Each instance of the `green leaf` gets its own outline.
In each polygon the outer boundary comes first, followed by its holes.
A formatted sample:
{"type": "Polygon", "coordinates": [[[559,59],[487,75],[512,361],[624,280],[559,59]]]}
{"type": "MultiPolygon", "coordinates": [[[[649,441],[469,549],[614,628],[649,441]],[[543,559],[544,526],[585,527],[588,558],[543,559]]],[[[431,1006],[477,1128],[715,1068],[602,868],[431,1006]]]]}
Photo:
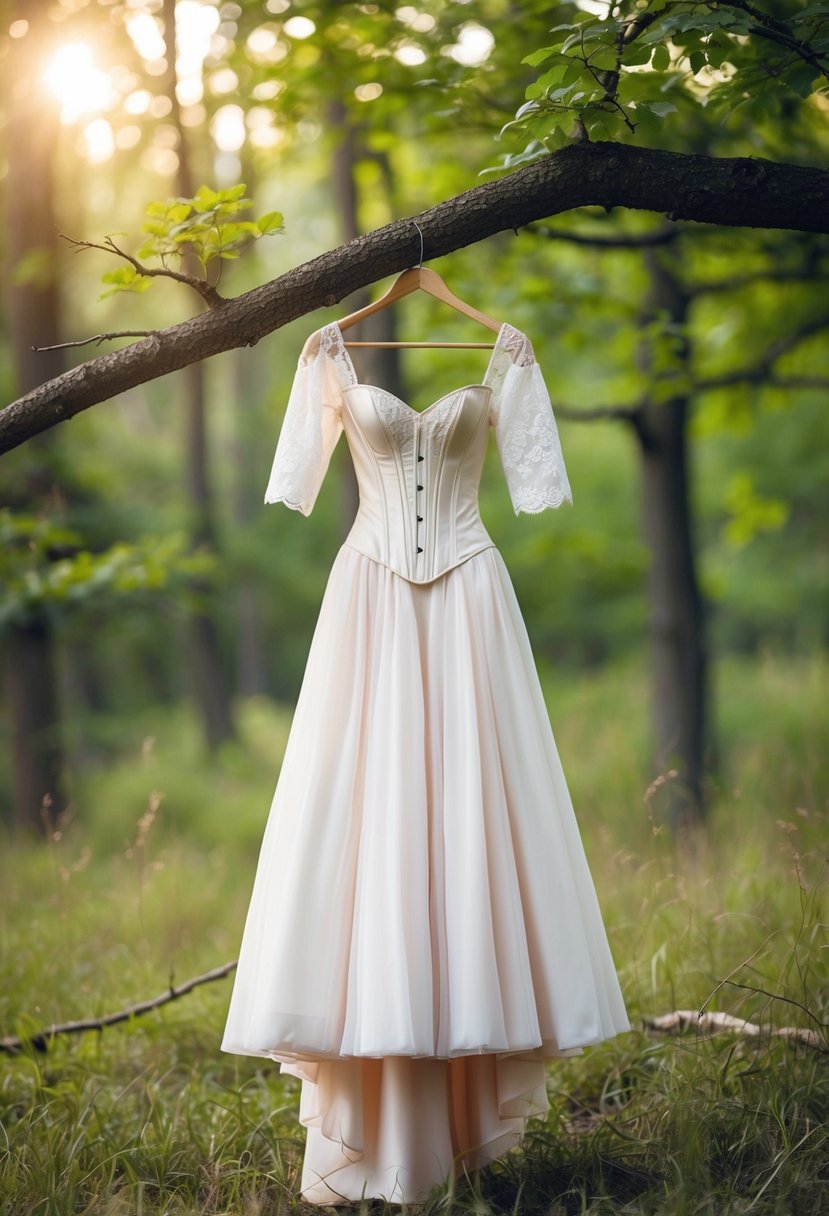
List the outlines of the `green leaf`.
{"type": "Polygon", "coordinates": [[[256,222],[260,232],[264,235],[275,233],[284,229],[284,217],[282,213],[278,211],[271,211],[260,217],[256,222]]]}
{"type": "Polygon", "coordinates": [[[551,58],[560,53],[559,47],[543,47],[533,52],[522,59],[521,62],[532,67],[537,67],[551,58]]]}
{"type": "Polygon", "coordinates": [[[246,187],[245,183],[240,183],[235,186],[223,189],[217,192],[217,197],[220,203],[228,203],[235,202],[242,199],[246,191],[246,187]]]}
{"type": "Polygon", "coordinates": [[[175,203],[169,207],[166,213],[166,217],[172,225],[178,224],[187,219],[191,212],[192,208],[190,202],[175,203]]]}
{"type": "Polygon", "coordinates": [[[677,108],[675,105],[669,102],[652,102],[648,103],[643,103],[655,114],[660,117],[664,117],[669,113],[676,112],[677,108]]]}
{"type": "Polygon", "coordinates": [[[733,51],[732,44],[727,35],[720,31],[715,31],[707,41],[705,51],[708,63],[713,68],[719,68],[733,51]]]}
{"type": "Polygon", "coordinates": [[[565,70],[562,80],[562,84],[570,84],[579,79],[586,70],[585,66],[581,60],[576,60],[571,58],[565,70]]]}
{"type": "Polygon", "coordinates": [[[800,97],[805,99],[811,95],[819,84],[821,79],[817,74],[813,65],[806,63],[799,63],[785,74],[784,83],[800,97]]]}
{"type": "Polygon", "coordinates": [[[652,53],[651,47],[643,43],[633,43],[631,48],[626,48],[624,52],[624,67],[634,67],[646,64],[650,61],[652,53]]]}
{"type": "Polygon", "coordinates": [[[589,62],[591,67],[596,70],[609,71],[614,71],[618,63],[618,56],[614,48],[610,47],[602,47],[595,52],[589,55],[589,62]]]}
{"type": "Polygon", "coordinates": [[[197,192],[194,201],[197,210],[203,212],[215,206],[220,200],[219,194],[203,184],[197,192]]]}
{"type": "Polygon", "coordinates": [[[666,44],[659,44],[655,48],[651,62],[651,65],[655,71],[665,71],[670,65],[670,53],[666,44]]]}

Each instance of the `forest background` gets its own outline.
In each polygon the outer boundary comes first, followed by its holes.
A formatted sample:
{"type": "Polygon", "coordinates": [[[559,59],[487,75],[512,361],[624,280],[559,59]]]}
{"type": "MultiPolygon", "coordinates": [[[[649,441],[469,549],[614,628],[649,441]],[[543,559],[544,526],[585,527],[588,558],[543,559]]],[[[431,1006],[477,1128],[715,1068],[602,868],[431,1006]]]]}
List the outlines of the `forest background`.
{"type": "MultiPolygon", "coordinates": [[[[827,156],[829,5],[797,3],[423,3],[412,5],[263,2],[30,0],[0,4],[0,190],[5,294],[0,315],[1,400],[11,402],[101,350],[64,345],[108,332],[161,330],[275,278],[342,244],[487,183],[555,163],[612,146],[695,157],[693,186],[666,209],[652,204],[675,162],[648,167],[636,204],[557,207],[435,259],[424,223],[425,258],[465,300],[529,334],[553,399],[575,506],[515,518],[493,443],[482,482],[481,513],[509,568],[527,625],[635,1030],[550,1074],[551,1114],[520,1152],[473,1185],[434,1202],[470,1210],[819,1212],[827,1200],[826,960],[827,636],[829,214],[808,201],[827,156]],[[735,175],[731,212],[711,223],[698,198],[727,199],[713,172],[732,158],[763,158],[791,170],[789,221],[762,228],[750,214],[751,183],[735,175]],[[657,1037],[651,1019],[676,1009],[733,1015],[761,1028],[751,1037],[699,1026],[683,1039],[657,1037]],[[151,267],[167,247],[166,265],[211,286],[143,276],[108,241],[151,267]]],[[[12,1212],[291,1211],[301,1150],[296,1090],[274,1070],[218,1053],[228,983],[220,980],[117,1028],[43,1043],[36,1032],[67,1019],[102,1016],[235,958],[258,849],[327,574],[357,508],[353,471],[341,440],[311,517],[261,502],[298,354],[308,333],[370,297],[332,298],[260,339],[139,385],[10,447],[0,460],[4,706],[0,759],[2,926],[0,1192],[12,1212]]],[[[365,352],[365,373],[421,408],[455,384],[480,380],[483,351],[365,352]]],[[[423,296],[411,296],[371,334],[485,340],[485,333],[423,296]]],[[[420,238],[397,235],[415,265],[420,238]]]]}

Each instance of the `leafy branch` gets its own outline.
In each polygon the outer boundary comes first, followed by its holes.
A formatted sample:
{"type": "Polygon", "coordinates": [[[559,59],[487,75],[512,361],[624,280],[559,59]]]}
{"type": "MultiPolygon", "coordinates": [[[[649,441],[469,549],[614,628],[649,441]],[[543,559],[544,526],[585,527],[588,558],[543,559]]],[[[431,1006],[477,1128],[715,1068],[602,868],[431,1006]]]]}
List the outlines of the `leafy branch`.
{"type": "Polygon", "coordinates": [[[613,6],[606,20],[585,12],[572,21],[552,27],[550,44],[528,54],[521,62],[539,70],[514,118],[502,127],[499,136],[524,134],[527,141],[519,152],[505,155],[497,166],[485,172],[507,169],[539,159],[567,141],[638,136],[642,131],[653,134],[662,120],[699,95],[728,121],[740,106],[754,102],[763,113],[818,92],[825,94],[829,75],[828,2],[817,0],[786,21],[772,17],[747,0],[648,0],[647,7],[631,15],[619,15],[613,6]]]}
{"type": "MultiPolygon", "coordinates": [[[[242,183],[216,192],[203,184],[194,197],[151,202],[146,209],[146,219],[140,228],[146,237],[135,255],[125,250],[109,234],[102,243],[75,239],[61,234],[77,250],[98,249],[124,259],[126,265],[104,273],[101,280],[111,286],[98,297],[103,299],[120,292],[142,293],[150,287],[154,278],[167,278],[186,285],[197,292],[211,310],[227,302],[209,278],[215,266],[217,280],[222,262],[238,258],[243,249],[253,241],[283,231],[283,215],[274,210],[254,220],[241,218],[254,204],[245,195],[246,185],[242,183]],[[169,263],[177,260],[180,267],[185,256],[197,263],[202,273],[195,274],[171,267],[169,263]],[[147,265],[147,258],[158,259],[160,266],[147,265]]],[[[135,336],[123,333],[97,336],[74,344],[102,341],[109,337],[135,336]]]]}
{"type": "Polygon", "coordinates": [[[85,546],[77,532],[45,516],[16,515],[6,509],[0,511],[0,577],[4,590],[0,614],[0,633],[10,625],[28,621],[33,614],[86,610],[99,611],[107,603],[120,606],[170,590],[176,584],[186,591],[196,580],[216,575],[215,559],[203,550],[188,554],[184,536],[177,533],[165,538],[149,537],[134,543],[119,542],[95,553],[85,546]]]}

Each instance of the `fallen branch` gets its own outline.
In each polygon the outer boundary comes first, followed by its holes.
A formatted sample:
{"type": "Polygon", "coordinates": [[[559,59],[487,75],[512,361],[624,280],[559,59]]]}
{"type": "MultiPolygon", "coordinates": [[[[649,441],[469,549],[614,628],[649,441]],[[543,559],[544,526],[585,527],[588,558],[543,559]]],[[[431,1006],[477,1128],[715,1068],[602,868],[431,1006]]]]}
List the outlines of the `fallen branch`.
{"type": "MultiPolygon", "coordinates": [[[[140,1002],[99,1018],[90,1018],[60,1023],[22,1036],[7,1036],[0,1038],[0,1053],[12,1055],[19,1054],[27,1044],[39,1051],[46,1052],[52,1040],[59,1035],[80,1033],[92,1030],[99,1030],[147,1013],[183,996],[202,985],[224,978],[236,968],[238,962],[234,960],[195,977],[178,986],[171,985],[167,991],[154,998],[140,1002]]],[[[746,1036],[758,1037],[763,1033],[797,1040],[822,1053],[829,1052],[829,1043],[818,1031],[802,1027],[762,1028],[756,1024],[719,1011],[701,1013],[697,1010],[678,1010],[667,1014],[643,1019],[645,1028],[663,1033],[693,1029],[703,1032],[730,1030],[746,1036]]]]}
{"type": "MultiPolygon", "coordinates": [[[[623,207],[660,212],[669,218],[724,225],[829,233],[829,170],[753,158],[719,158],[604,142],[576,142],[530,165],[443,202],[413,218],[424,232],[428,261],[506,231],[582,206],[623,207]]],[[[0,411],[0,453],[12,449],[34,436],[117,394],[223,351],[252,345],[289,322],[322,307],[331,307],[350,294],[416,263],[421,243],[411,219],[401,219],[332,250],[266,284],[142,340],[89,361],[36,388],[0,411]]]]}
{"type": "Polygon", "coordinates": [[[223,978],[234,970],[238,962],[234,960],[195,977],[178,986],[171,984],[167,991],[154,998],[143,1001],[99,1018],[90,1018],[56,1024],[28,1035],[18,1036],[6,1036],[0,1039],[0,1052],[8,1054],[19,1054],[25,1044],[29,1044],[39,1051],[47,1052],[50,1041],[58,1035],[80,1033],[90,1030],[99,1030],[147,1013],[183,996],[204,984],[223,978]]]}
{"type": "Polygon", "coordinates": [[[747,1037],[758,1037],[764,1034],[797,1040],[822,1053],[829,1053],[829,1044],[824,1036],[814,1029],[803,1027],[764,1027],[721,1011],[708,1011],[700,1014],[698,1010],[678,1010],[667,1014],[644,1019],[646,1028],[664,1033],[679,1032],[692,1029],[704,1033],[728,1030],[747,1037]]]}

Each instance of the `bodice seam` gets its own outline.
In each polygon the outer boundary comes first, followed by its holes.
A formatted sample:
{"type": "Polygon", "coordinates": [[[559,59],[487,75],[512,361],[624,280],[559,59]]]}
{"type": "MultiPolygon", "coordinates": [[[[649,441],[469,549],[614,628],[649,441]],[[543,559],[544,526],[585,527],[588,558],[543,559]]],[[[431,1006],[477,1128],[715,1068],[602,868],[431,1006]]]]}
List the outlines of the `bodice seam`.
{"type": "Polygon", "coordinates": [[[388,560],[383,560],[359,547],[357,543],[350,539],[343,540],[343,547],[347,547],[352,549],[376,564],[382,566],[397,577],[415,585],[423,586],[435,581],[447,574],[473,557],[490,549],[498,549],[494,542],[491,538],[477,548],[466,554],[427,579],[412,578],[392,566],[388,560]]]}

